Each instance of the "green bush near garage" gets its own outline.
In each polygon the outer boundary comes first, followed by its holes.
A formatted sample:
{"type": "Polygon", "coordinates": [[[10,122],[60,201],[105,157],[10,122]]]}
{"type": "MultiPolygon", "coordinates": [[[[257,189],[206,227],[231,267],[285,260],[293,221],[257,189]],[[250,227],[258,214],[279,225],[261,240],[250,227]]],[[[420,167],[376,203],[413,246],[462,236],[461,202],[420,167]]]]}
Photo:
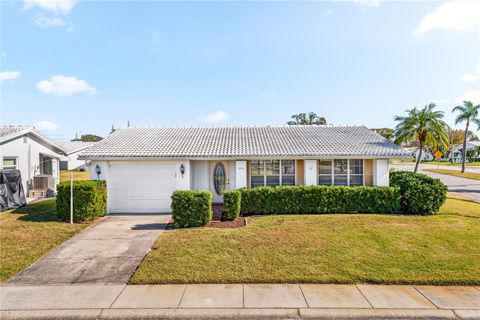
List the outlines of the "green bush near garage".
{"type": "MultiPolygon", "coordinates": [[[[75,222],[90,221],[104,215],[106,210],[107,202],[107,189],[105,181],[95,180],[86,180],[84,181],[73,181],[73,218],[75,222]]],[[[70,220],[70,181],[66,182],[63,182],[57,185],[56,211],[58,216],[61,220],[68,221],[70,220]]]]}
{"type": "Polygon", "coordinates": [[[401,197],[401,208],[404,213],[413,214],[421,214],[425,215],[436,214],[439,210],[441,206],[445,203],[448,189],[439,179],[432,178],[427,175],[404,171],[397,171],[395,172],[390,172],[390,184],[400,188],[401,197]]]}
{"type": "Polygon", "coordinates": [[[224,211],[225,215],[224,216],[226,220],[233,220],[239,216],[240,215],[241,207],[241,192],[237,190],[228,190],[230,191],[225,191],[223,196],[224,198],[224,211]]]}
{"type": "Polygon", "coordinates": [[[259,187],[251,189],[240,189],[241,195],[241,214],[310,214],[333,213],[391,213],[400,211],[400,189],[396,187],[368,187],[328,186],[279,186],[275,187],[259,187]]]}
{"type": "Polygon", "coordinates": [[[212,193],[209,191],[201,191],[179,190],[173,192],[171,206],[174,225],[178,227],[197,227],[205,225],[212,219],[212,193]]]}

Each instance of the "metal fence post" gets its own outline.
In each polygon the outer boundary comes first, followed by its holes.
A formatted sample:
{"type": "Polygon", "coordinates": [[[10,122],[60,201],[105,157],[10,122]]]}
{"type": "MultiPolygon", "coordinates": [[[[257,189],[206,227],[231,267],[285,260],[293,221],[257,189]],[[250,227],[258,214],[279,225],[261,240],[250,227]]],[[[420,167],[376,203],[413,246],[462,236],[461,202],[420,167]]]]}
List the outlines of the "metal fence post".
{"type": "Polygon", "coordinates": [[[73,172],[71,172],[70,175],[70,224],[73,224],[73,172]]]}

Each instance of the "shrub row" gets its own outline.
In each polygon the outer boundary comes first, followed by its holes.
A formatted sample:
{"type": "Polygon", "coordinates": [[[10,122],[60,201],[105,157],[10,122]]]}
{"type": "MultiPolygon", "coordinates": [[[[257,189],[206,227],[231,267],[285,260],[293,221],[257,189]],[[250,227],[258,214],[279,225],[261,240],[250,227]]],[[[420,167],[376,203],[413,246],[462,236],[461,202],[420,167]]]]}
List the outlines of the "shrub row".
{"type": "Polygon", "coordinates": [[[392,187],[355,187],[333,186],[281,186],[277,187],[260,187],[252,189],[241,189],[241,214],[288,214],[345,213],[349,212],[368,213],[377,213],[398,212],[400,209],[400,189],[392,187]]]}
{"type": "MultiPolygon", "coordinates": [[[[73,217],[76,222],[95,220],[98,217],[103,216],[106,210],[107,202],[107,190],[105,181],[95,180],[89,180],[85,181],[73,181],[73,217]]],[[[56,211],[59,218],[66,221],[70,221],[70,181],[66,182],[63,182],[57,185],[56,211]]]]}
{"type": "Polygon", "coordinates": [[[230,190],[224,192],[224,210],[225,216],[224,216],[226,220],[233,220],[236,218],[240,215],[241,207],[241,192],[238,190],[230,190]]]}
{"type": "Polygon", "coordinates": [[[198,191],[183,190],[179,191],[174,191],[172,195],[172,200],[171,204],[172,214],[175,226],[180,227],[196,227],[205,225],[212,219],[212,193],[209,191],[198,191]]]}
{"type": "Polygon", "coordinates": [[[437,213],[441,206],[445,203],[447,194],[447,187],[439,179],[435,179],[425,175],[411,172],[401,171],[396,171],[394,172],[390,172],[390,184],[393,186],[399,187],[402,196],[401,201],[401,208],[404,213],[415,214],[433,214],[437,213]]]}

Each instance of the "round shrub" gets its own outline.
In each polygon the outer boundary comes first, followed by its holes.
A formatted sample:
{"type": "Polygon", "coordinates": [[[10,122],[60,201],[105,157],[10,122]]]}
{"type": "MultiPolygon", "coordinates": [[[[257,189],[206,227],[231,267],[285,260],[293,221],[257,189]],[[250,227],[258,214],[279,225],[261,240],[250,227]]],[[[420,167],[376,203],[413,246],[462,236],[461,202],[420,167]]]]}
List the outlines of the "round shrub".
{"type": "Polygon", "coordinates": [[[402,171],[390,172],[390,185],[399,187],[401,195],[401,205],[403,213],[416,214],[421,214],[428,215],[437,213],[446,200],[447,188],[439,179],[435,179],[425,175],[411,172],[402,171]]]}

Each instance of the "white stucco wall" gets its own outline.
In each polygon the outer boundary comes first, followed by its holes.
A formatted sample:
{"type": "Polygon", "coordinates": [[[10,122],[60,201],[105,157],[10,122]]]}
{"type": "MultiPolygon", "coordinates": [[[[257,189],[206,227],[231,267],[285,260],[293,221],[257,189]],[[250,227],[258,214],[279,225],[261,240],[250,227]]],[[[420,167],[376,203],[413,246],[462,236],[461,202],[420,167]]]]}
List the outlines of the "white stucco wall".
{"type": "Polygon", "coordinates": [[[389,164],[388,159],[377,159],[373,161],[373,182],[374,186],[389,186],[389,164]]]}
{"type": "Polygon", "coordinates": [[[207,160],[201,160],[197,161],[191,161],[192,167],[192,178],[193,176],[192,186],[193,190],[208,190],[210,189],[209,178],[209,164],[207,160]]]}
{"type": "Polygon", "coordinates": [[[28,191],[31,190],[34,175],[40,174],[40,153],[55,158],[52,163],[52,175],[55,179],[55,185],[59,183],[59,159],[67,159],[59,151],[31,134],[27,134],[8,141],[3,142],[0,146],[0,168],[3,168],[3,157],[13,157],[17,158],[17,169],[20,170],[22,177],[22,182],[26,195],[28,195],[28,191]]]}

